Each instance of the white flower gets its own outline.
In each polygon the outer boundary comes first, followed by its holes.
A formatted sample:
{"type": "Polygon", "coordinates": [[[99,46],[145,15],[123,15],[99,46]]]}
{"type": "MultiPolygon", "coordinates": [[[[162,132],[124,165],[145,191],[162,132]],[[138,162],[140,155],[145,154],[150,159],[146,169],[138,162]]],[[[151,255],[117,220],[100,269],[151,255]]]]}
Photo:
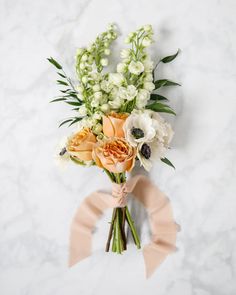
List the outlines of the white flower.
{"type": "Polygon", "coordinates": [[[120,73],[124,73],[126,71],[127,65],[124,63],[119,63],[117,66],[117,72],[120,73]]]}
{"type": "Polygon", "coordinates": [[[120,87],[119,90],[118,95],[121,99],[130,101],[134,99],[136,96],[138,92],[135,86],[134,85],[131,85],[127,86],[127,88],[123,87],[120,87]]]}
{"type": "Polygon", "coordinates": [[[94,98],[99,101],[102,97],[103,95],[101,91],[98,91],[94,93],[94,98]]]}
{"type": "Polygon", "coordinates": [[[101,65],[104,67],[108,65],[108,59],[106,58],[102,58],[100,61],[101,65]]]}
{"type": "Polygon", "coordinates": [[[124,76],[120,73],[110,73],[109,76],[109,82],[117,86],[121,86],[124,81],[124,76]]]}
{"type": "Polygon", "coordinates": [[[125,49],[121,50],[121,51],[120,55],[122,59],[124,59],[129,58],[130,54],[130,49],[125,49]]]}
{"type": "Polygon", "coordinates": [[[141,143],[148,142],[152,141],[156,134],[155,128],[153,126],[153,122],[148,112],[134,111],[133,111],[130,116],[126,119],[123,129],[124,129],[125,137],[130,144],[131,145],[135,147],[136,146],[141,143]]]}
{"type": "Polygon", "coordinates": [[[151,82],[153,81],[153,75],[149,72],[148,72],[145,74],[144,81],[151,82]]]}
{"type": "Polygon", "coordinates": [[[123,103],[123,100],[118,97],[113,100],[108,102],[110,107],[112,108],[110,109],[119,109],[123,103]]]}
{"type": "Polygon", "coordinates": [[[60,142],[56,148],[56,149],[54,157],[55,162],[57,166],[63,169],[65,169],[67,165],[70,160],[70,155],[67,153],[66,148],[67,139],[65,136],[60,142]]]}
{"type": "Polygon", "coordinates": [[[100,90],[100,85],[99,84],[95,84],[93,87],[93,91],[96,92],[100,90]]]}
{"type": "Polygon", "coordinates": [[[96,72],[92,73],[91,74],[91,78],[96,81],[97,81],[97,82],[101,80],[102,77],[100,73],[94,73],[96,72]]]}
{"type": "Polygon", "coordinates": [[[108,56],[109,54],[110,56],[110,51],[111,53],[110,49],[106,48],[104,51],[104,54],[108,56]]]}
{"type": "Polygon", "coordinates": [[[113,85],[109,82],[105,80],[104,79],[101,83],[101,88],[104,92],[109,93],[112,89],[113,85]]]}
{"type": "Polygon", "coordinates": [[[142,41],[142,45],[145,47],[151,46],[150,45],[152,41],[150,38],[146,37],[145,36],[143,40],[142,41]]]}
{"type": "Polygon", "coordinates": [[[165,121],[163,117],[157,113],[153,111],[149,110],[145,112],[149,112],[149,116],[152,118],[153,122],[153,127],[155,128],[156,132],[156,137],[160,143],[162,143],[167,149],[173,137],[174,133],[170,124],[165,121]]]}
{"type": "Polygon", "coordinates": [[[98,135],[100,132],[101,134],[102,128],[103,130],[102,124],[98,123],[93,127],[93,132],[98,135]]]}
{"type": "Polygon", "coordinates": [[[88,81],[88,77],[87,76],[83,76],[82,79],[82,81],[85,85],[88,81]]]}
{"type": "Polygon", "coordinates": [[[105,113],[109,112],[110,109],[109,104],[103,104],[100,109],[101,109],[101,111],[105,113]]]}
{"type": "Polygon", "coordinates": [[[144,82],[143,86],[144,88],[145,89],[151,92],[155,89],[155,84],[151,82],[144,82]]]}
{"type": "Polygon", "coordinates": [[[131,61],[131,62],[128,67],[128,68],[131,74],[132,73],[136,75],[138,75],[144,71],[144,66],[140,61],[136,62],[135,61],[131,61]]]}
{"type": "Polygon", "coordinates": [[[82,105],[79,109],[79,113],[83,116],[85,116],[87,113],[87,109],[85,105],[82,105]]]}
{"type": "Polygon", "coordinates": [[[145,71],[150,72],[152,71],[154,67],[153,62],[151,59],[147,57],[143,62],[144,67],[145,71]]]}
{"type": "Polygon", "coordinates": [[[152,32],[152,27],[149,23],[148,25],[144,25],[143,27],[144,31],[148,32],[152,32]]]}
{"type": "Polygon", "coordinates": [[[139,109],[141,109],[145,107],[150,97],[150,95],[149,91],[148,91],[144,89],[140,89],[137,95],[136,100],[136,107],[139,109]]]}
{"type": "Polygon", "coordinates": [[[145,170],[150,171],[152,167],[154,162],[159,159],[164,157],[165,151],[166,153],[166,148],[164,147],[162,143],[158,142],[158,140],[154,140],[154,141],[149,143],[145,143],[139,144],[138,149],[137,156],[140,161],[140,165],[144,167],[145,170]]]}

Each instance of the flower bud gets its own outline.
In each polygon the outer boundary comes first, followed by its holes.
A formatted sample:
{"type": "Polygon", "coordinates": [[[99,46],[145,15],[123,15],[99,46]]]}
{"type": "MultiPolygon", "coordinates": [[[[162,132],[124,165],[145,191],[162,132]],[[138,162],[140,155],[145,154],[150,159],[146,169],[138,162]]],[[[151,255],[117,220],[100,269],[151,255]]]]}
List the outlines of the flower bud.
{"type": "Polygon", "coordinates": [[[102,58],[100,62],[103,67],[107,66],[108,64],[108,59],[106,58],[102,58]]]}

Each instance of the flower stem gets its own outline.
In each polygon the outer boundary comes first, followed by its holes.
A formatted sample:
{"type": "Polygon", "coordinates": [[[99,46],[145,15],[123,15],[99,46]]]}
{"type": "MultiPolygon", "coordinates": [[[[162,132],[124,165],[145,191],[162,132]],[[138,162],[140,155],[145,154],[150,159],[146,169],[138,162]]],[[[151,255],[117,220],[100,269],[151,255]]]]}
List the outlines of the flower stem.
{"type": "Polygon", "coordinates": [[[134,223],[129,212],[128,207],[125,207],[126,211],[126,217],[131,230],[132,235],[135,243],[138,249],[142,248],[141,247],[139,238],[138,234],[134,225],[134,223]]]}

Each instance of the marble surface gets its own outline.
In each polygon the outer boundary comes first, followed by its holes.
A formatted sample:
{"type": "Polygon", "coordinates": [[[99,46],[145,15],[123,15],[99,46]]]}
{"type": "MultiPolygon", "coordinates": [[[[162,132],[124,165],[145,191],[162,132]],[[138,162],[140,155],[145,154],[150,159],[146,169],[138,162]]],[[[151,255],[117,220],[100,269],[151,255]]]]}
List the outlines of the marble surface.
{"type": "MultiPolygon", "coordinates": [[[[110,0],[32,1],[0,0],[0,37],[1,41],[0,52],[1,65],[0,70],[0,115],[1,119],[0,134],[1,139],[0,168],[0,294],[7,295],[123,294],[174,295],[236,295],[236,200],[235,179],[236,83],[236,1],[207,0],[203,1],[187,0],[177,1],[165,0],[145,0],[116,1],[110,0]],[[85,170],[71,165],[64,171],[57,169],[53,159],[54,149],[61,137],[67,135],[70,129],[57,129],[57,122],[69,114],[65,105],[51,105],[47,102],[57,93],[56,74],[45,59],[49,56],[57,57],[73,76],[73,60],[76,48],[89,42],[112,21],[117,23],[123,35],[116,43],[117,50],[121,48],[125,34],[149,22],[154,26],[156,42],[151,51],[155,59],[181,48],[182,52],[175,62],[160,68],[159,77],[167,77],[181,82],[184,87],[165,90],[178,114],[176,118],[170,118],[175,130],[173,147],[168,156],[177,166],[175,171],[157,162],[149,177],[167,193],[172,202],[176,220],[183,227],[177,241],[178,251],[169,257],[148,281],[144,278],[144,265],[141,253],[130,244],[128,252],[120,257],[104,253],[104,242],[107,232],[108,212],[99,223],[94,238],[94,255],[71,269],[67,268],[68,235],[71,218],[84,196],[95,189],[109,187],[109,182],[103,173],[94,168],[85,170]]],[[[140,229],[143,242],[148,240],[148,226],[145,213],[138,204],[131,203],[133,213],[140,229]]]]}

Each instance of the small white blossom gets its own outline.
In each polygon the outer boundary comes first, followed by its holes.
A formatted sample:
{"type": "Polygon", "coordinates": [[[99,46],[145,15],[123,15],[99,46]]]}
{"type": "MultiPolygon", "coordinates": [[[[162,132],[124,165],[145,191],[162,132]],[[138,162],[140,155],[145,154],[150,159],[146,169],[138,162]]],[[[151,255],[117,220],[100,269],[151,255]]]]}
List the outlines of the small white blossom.
{"type": "Polygon", "coordinates": [[[143,62],[144,68],[146,72],[151,72],[153,70],[154,66],[153,61],[149,58],[147,57],[143,62]]]}
{"type": "Polygon", "coordinates": [[[130,49],[122,49],[120,55],[122,59],[124,59],[129,58],[130,54],[130,49]]]}
{"type": "Polygon", "coordinates": [[[111,91],[113,87],[113,86],[109,81],[103,80],[101,83],[101,88],[104,92],[108,93],[111,92],[111,91]]]}
{"type": "Polygon", "coordinates": [[[152,41],[150,38],[146,37],[142,40],[142,45],[145,47],[151,46],[149,45],[153,42],[152,41]]]}
{"type": "Polygon", "coordinates": [[[108,65],[108,59],[106,58],[102,58],[100,61],[101,65],[104,67],[108,65]]]}
{"type": "Polygon", "coordinates": [[[98,100],[100,100],[101,99],[103,95],[101,91],[96,92],[94,94],[94,98],[98,100]]]}
{"type": "Polygon", "coordinates": [[[117,66],[117,72],[120,73],[124,73],[126,71],[127,67],[128,66],[124,63],[119,63],[117,66]]]}
{"type": "Polygon", "coordinates": [[[87,115],[87,109],[85,105],[82,105],[79,109],[79,113],[83,116],[87,115]]]}
{"type": "Polygon", "coordinates": [[[100,90],[100,85],[99,84],[95,84],[93,87],[93,91],[96,92],[100,90]]]}
{"type": "Polygon", "coordinates": [[[144,88],[145,89],[151,92],[155,89],[155,84],[151,82],[144,82],[143,86],[144,88]]]}
{"type": "Polygon", "coordinates": [[[140,61],[136,62],[135,61],[131,61],[131,62],[128,67],[128,68],[130,72],[131,73],[137,75],[138,75],[144,71],[144,66],[140,61]]]}
{"type": "Polygon", "coordinates": [[[104,51],[104,54],[108,56],[108,54],[109,56],[111,52],[110,49],[106,48],[104,51]]]}
{"type": "Polygon", "coordinates": [[[136,100],[136,107],[139,109],[141,109],[145,107],[147,103],[150,98],[150,94],[149,91],[148,91],[144,89],[140,89],[137,95],[136,100]]]}
{"type": "Polygon", "coordinates": [[[100,109],[101,109],[101,111],[105,113],[109,112],[110,108],[109,104],[103,104],[100,109]]]}
{"type": "Polygon", "coordinates": [[[124,76],[122,74],[118,73],[110,73],[109,76],[109,82],[117,86],[121,86],[124,81],[124,76]]]}

